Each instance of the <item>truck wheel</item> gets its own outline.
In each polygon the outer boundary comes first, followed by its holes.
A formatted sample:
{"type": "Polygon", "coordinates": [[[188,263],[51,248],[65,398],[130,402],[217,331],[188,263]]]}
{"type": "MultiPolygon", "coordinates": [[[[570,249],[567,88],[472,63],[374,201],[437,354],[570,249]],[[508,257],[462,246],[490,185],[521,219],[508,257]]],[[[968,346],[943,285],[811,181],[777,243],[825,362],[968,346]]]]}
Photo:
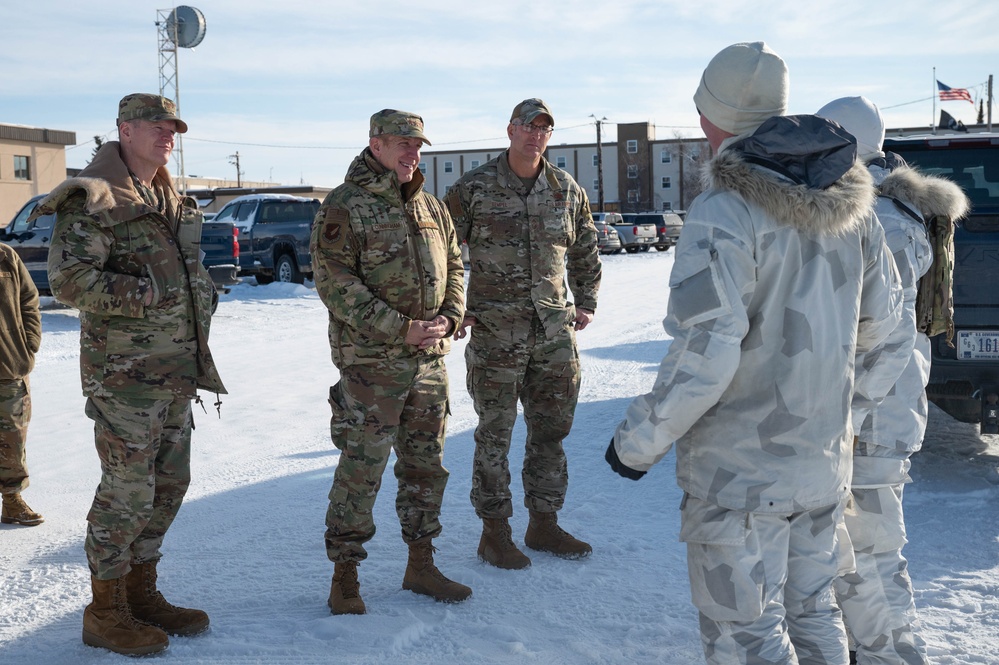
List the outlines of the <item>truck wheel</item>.
{"type": "Polygon", "coordinates": [[[293,258],[287,254],[281,254],[278,258],[275,264],[275,280],[279,282],[303,284],[304,280],[304,276],[298,269],[293,258]]]}
{"type": "Polygon", "coordinates": [[[641,247],[641,251],[643,252],[647,252],[650,251],[651,247],[651,245],[645,245],[641,247]]]}
{"type": "Polygon", "coordinates": [[[627,253],[637,253],[640,249],[640,247],[636,246],[628,246],[624,248],[627,253]]]}
{"type": "Polygon", "coordinates": [[[657,252],[658,251],[667,251],[670,247],[671,246],[667,244],[664,244],[660,245],[656,245],[657,252]]]}

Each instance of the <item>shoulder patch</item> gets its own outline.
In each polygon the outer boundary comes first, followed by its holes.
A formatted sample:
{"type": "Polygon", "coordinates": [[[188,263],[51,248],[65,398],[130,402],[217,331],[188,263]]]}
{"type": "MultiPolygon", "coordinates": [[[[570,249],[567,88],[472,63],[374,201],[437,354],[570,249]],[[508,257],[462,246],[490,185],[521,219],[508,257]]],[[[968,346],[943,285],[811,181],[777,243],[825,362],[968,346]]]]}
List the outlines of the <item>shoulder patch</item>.
{"type": "Polygon", "coordinates": [[[335,247],[342,245],[346,237],[346,227],[349,222],[349,213],[346,209],[330,207],[326,207],[322,212],[322,218],[320,222],[322,226],[322,245],[335,247]]]}
{"type": "Polygon", "coordinates": [[[448,192],[445,198],[445,202],[447,205],[448,211],[453,218],[458,218],[462,217],[464,213],[458,192],[456,188],[452,187],[448,192]]]}

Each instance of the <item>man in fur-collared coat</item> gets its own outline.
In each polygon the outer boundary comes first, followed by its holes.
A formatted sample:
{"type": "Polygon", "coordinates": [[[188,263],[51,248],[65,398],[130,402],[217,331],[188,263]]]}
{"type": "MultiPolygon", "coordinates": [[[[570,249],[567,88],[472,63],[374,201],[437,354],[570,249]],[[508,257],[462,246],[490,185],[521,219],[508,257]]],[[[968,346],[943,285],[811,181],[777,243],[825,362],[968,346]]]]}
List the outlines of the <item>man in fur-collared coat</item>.
{"type": "Polygon", "coordinates": [[[93,601],[84,612],[83,640],[87,644],[130,655],[154,653],[168,647],[167,634],[193,635],[209,628],[206,612],[172,606],[155,587],[163,537],[176,516],[190,483],[191,403],[198,389],[225,393],[207,344],[214,286],[200,259],[201,215],[193,199],[178,196],[166,169],[176,133],[188,130],[171,100],[152,94],[133,94],[121,99],[118,116],[119,141],[106,143],[79,176],[63,182],[38,207],[38,214],[57,212],[48,265],[51,290],[57,299],[80,310],[81,340],[81,375],[87,415],[94,421],[96,446],[102,467],[102,478],[89,514],[85,548],[91,573],[93,601]]]}
{"type": "MultiPolygon", "coordinates": [[[[903,487],[909,480],[910,456],[920,449],[926,426],[928,409],[925,388],[929,379],[931,355],[930,338],[917,330],[916,299],[919,279],[928,272],[934,259],[925,223],[934,216],[944,216],[955,222],[968,212],[969,200],[957,185],[941,178],[925,175],[907,166],[899,155],[883,152],[884,123],[878,108],[863,96],[834,99],[816,114],[836,122],[857,138],[859,159],[867,165],[879,193],[875,209],[901,277],[904,297],[902,321],[880,346],[857,359],[857,390],[853,406],[853,426],[858,439],[854,449],[852,496],[844,515],[856,562],[856,569],[839,577],[835,586],[847,629],[853,639],[858,664],[924,665],[927,661],[924,644],[915,629],[916,614],[912,587],[902,549],[907,540],[902,506],[903,487]],[[891,387],[883,401],[871,405],[863,387],[887,381],[891,387]],[[885,356],[902,357],[899,372],[885,362],[885,356]]],[[[885,393],[883,386],[874,392],[885,393]]]]}
{"type": "Polygon", "coordinates": [[[665,329],[673,339],[651,392],[633,400],[608,449],[606,459],[619,474],[637,480],[676,444],[677,482],[683,490],[680,539],[687,543],[692,600],[697,608],[707,663],[846,663],[847,640],[832,588],[840,565],[836,531],[849,490],[852,438],[850,415],[855,353],[876,346],[899,322],[901,299],[898,277],[872,209],[874,194],[870,174],[856,159],[856,140],[834,124],[814,116],[785,116],[788,80],[785,63],[762,42],[730,45],[711,60],[694,97],[703,128],[715,155],[707,169],[708,188],[692,203],[676,250],[665,329]]]}

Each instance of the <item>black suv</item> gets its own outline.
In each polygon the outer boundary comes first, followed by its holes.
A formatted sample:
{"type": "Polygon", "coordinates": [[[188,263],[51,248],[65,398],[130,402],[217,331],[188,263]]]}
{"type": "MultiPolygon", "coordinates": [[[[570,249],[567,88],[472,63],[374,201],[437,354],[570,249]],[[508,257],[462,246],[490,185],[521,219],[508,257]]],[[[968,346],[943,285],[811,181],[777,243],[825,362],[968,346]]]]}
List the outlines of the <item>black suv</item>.
{"type": "Polygon", "coordinates": [[[54,214],[40,216],[28,223],[29,217],[37,205],[47,195],[41,194],[33,197],[22,207],[6,228],[0,228],[0,240],[13,247],[25,265],[39,292],[44,295],[50,295],[47,268],[47,259],[51,236],[55,220],[54,214]]]}
{"type": "Polygon", "coordinates": [[[953,417],[964,422],[981,422],[982,433],[999,433],[997,414],[999,398],[999,134],[980,133],[891,138],[884,140],[884,150],[899,153],[909,164],[924,172],[947,178],[961,186],[972,202],[971,214],[956,228],[953,287],[955,335],[953,348],[947,343],[945,334],[932,338],[932,361],[930,381],[927,390],[928,398],[953,417]]]}

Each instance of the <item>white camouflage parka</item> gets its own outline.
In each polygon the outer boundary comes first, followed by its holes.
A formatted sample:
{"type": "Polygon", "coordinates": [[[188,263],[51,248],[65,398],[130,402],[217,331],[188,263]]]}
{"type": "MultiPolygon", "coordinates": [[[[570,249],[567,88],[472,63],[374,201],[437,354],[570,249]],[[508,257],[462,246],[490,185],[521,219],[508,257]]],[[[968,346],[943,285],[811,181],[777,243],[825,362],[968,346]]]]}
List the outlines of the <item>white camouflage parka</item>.
{"type": "Polygon", "coordinates": [[[728,140],[706,168],[707,190],[692,203],[678,244],[664,329],[673,339],[652,391],[634,400],[613,439],[617,455],[624,465],[643,472],[661,459],[677,443],[677,484],[691,495],[734,511],[789,513],[835,504],[849,493],[852,436],[850,412],[856,351],[873,348],[898,324],[902,304],[898,276],[879,224],[871,213],[875,193],[868,170],[856,160],[856,141],[839,127],[815,116],[772,117],[751,136],[728,140]]]}
{"type": "Polygon", "coordinates": [[[893,450],[896,454],[868,456],[855,459],[853,487],[870,487],[907,481],[908,456],[920,449],[926,426],[928,410],[925,389],[929,379],[931,356],[930,340],[925,334],[916,331],[916,298],[919,279],[930,269],[933,258],[924,220],[940,214],[956,221],[966,214],[969,204],[967,198],[957,185],[941,178],[922,174],[906,165],[898,156],[889,153],[886,157],[878,158],[867,164],[879,193],[875,210],[898,268],[903,290],[902,321],[882,344],[857,358],[858,393],[853,403],[853,422],[861,442],[893,450]],[[880,404],[871,405],[866,397],[868,390],[886,394],[880,404]],[[902,370],[894,371],[900,355],[902,370]],[[889,386],[868,387],[886,381],[889,386]]]}

